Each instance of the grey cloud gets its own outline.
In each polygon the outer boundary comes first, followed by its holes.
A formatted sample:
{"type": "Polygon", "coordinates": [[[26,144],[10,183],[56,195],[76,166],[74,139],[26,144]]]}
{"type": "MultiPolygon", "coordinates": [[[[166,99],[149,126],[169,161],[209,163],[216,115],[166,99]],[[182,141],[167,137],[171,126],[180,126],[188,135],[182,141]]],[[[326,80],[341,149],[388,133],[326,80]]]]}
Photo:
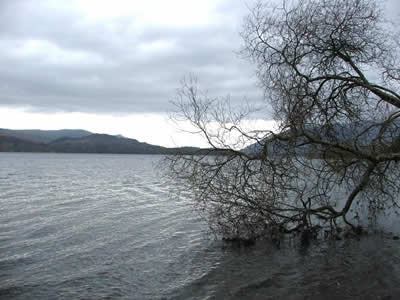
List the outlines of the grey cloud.
{"type": "Polygon", "coordinates": [[[260,93],[256,88],[251,66],[237,57],[234,51],[238,50],[241,42],[238,33],[244,5],[238,2],[227,1],[220,8],[221,22],[202,27],[174,28],[138,24],[128,17],[113,19],[111,23],[89,22],[77,11],[65,6],[58,8],[54,5],[60,1],[31,1],[15,0],[0,4],[0,62],[2,66],[0,73],[0,105],[13,106],[27,106],[40,111],[73,111],[109,113],[148,112],[163,112],[171,109],[170,100],[174,97],[181,78],[189,73],[196,74],[212,95],[221,96],[231,93],[233,100],[239,101],[245,96],[257,100],[261,99],[260,93]],[[25,53],[23,48],[27,41],[46,41],[42,49],[34,49],[25,53]],[[70,54],[77,57],[68,58],[70,54]]]}
{"type": "MultiPolygon", "coordinates": [[[[161,112],[169,111],[171,107],[170,100],[174,98],[176,90],[182,77],[191,73],[197,75],[202,85],[208,90],[210,95],[222,97],[229,94],[232,100],[239,104],[245,96],[250,102],[257,103],[263,99],[261,91],[257,89],[253,67],[235,54],[241,44],[239,33],[242,19],[247,14],[245,2],[227,0],[220,3],[217,11],[219,18],[217,23],[210,22],[207,26],[173,27],[137,23],[134,18],[126,16],[106,22],[89,20],[80,12],[67,4],[71,1],[52,1],[16,0],[0,2],[0,106],[28,106],[37,111],[74,111],[104,113],[161,112]],[[32,44],[31,49],[25,48],[30,40],[32,44]],[[34,41],[43,41],[36,45],[34,41]]],[[[394,13],[399,11],[399,2],[392,0],[388,5],[394,13]]]]}

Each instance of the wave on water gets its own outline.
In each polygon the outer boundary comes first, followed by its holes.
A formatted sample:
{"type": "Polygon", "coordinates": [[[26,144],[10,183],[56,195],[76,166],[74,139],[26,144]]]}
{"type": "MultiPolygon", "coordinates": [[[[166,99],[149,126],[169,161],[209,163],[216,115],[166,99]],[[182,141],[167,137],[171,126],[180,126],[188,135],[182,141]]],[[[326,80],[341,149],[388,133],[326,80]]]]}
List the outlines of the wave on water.
{"type": "MultiPolygon", "coordinates": [[[[0,299],[245,299],[375,299],[385,297],[400,298],[398,287],[400,280],[400,242],[384,235],[364,237],[359,241],[347,240],[312,246],[306,249],[295,247],[284,247],[280,250],[264,241],[247,248],[225,247],[221,241],[214,240],[207,235],[207,226],[193,209],[189,191],[177,192],[178,186],[161,177],[154,166],[158,156],[64,154],[0,153],[0,278],[0,299]]],[[[398,219],[394,218],[392,226],[398,226],[398,219]]]]}

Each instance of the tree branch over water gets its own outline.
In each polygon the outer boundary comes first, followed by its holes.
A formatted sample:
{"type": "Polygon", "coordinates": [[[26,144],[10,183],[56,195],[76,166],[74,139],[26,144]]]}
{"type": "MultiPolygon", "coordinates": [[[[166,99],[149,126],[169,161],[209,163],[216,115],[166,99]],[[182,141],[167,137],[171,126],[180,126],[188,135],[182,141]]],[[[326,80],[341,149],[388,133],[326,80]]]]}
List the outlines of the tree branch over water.
{"type": "Polygon", "coordinates": [[[368,222],[359,219],[362,212],[367,211],[371,222],[380,210],[398,209],[400,144],[399,41],[394,28],[386,21],[376,0],[299,0],[285,1],[274,7],[268,6],[268,1],[256,3],[244,23],[241,34],[244,41],[242,55],[254,63],[260,86],[264,91],[266,107],[272,107],[278,130],[251,131],[243,127],[244,122],[253,111],[247,106],[242,111],[231,107],[229,102],[210,98],[200,88],[196,80],[185,80],[177,99],[178,117],[190,122],[215,150],[224,150],[225,155],[212,156],[172,156],[167,158],[170,174],[182,180],[194,193],[196,206],[206,216],[213,231],[227,239],[252,239],[268,236],[274,239],[279,234],[289,232],[312,234],[323,228],[334,234],[342,224],[359,233],[361,226],[368,226],[368,222]]]}

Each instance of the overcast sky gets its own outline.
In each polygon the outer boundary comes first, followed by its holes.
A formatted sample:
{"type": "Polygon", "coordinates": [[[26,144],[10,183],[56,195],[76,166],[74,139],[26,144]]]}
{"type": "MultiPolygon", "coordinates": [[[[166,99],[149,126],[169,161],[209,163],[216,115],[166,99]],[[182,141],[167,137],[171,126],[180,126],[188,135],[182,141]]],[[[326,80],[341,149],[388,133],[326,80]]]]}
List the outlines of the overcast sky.
{"type": "MultiPolygon", "coordinates": [[[[239,102],[245,97],[251,102],[262,101],[261,93],[257,88],[252,66],[235,53],[240,49],[241,41],[238,33],[244,17],[248,12],[247,6],[254,1],[230,0],[149,0],[143,1],[137,0],[67,0],[0,0],[0,128],[36,128],[45,129],[80,128],[102,133],[121,134],[151,143],[168,146],[179,145],[204,145],[197,139],[191,139],[186,135],[178,134],[171,123],[167,122],[166,117],[173,108],[170,102],[174,98],[181,79],[191,73],[197,76],[201,84],[214,96],[224,96],[229,94],[234,102],[239,102]]],[[[398,17],[399,0],[391,0],[391,10],[398,17]]]]}

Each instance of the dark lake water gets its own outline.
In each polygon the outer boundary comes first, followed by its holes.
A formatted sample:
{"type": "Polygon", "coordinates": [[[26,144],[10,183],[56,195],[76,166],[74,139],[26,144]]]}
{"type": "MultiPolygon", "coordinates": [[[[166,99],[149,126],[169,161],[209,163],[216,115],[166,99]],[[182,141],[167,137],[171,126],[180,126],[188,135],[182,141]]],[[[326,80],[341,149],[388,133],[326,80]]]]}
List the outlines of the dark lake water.
{"type": "Polygon", "coordinates": [[[307,247],[284,245],[280,250],[266,242],[261,242],[252,247],[243,248],[228,246],[207,236],[207,227],[192,209],[190,191],[186,191],[180,186],[161,177],[155,164],[160,156],[59,154],[0,153],[0,299],[400,299],[400,242],[389,235],[373,235],[357,240],[323,242],[307,247]]]}

